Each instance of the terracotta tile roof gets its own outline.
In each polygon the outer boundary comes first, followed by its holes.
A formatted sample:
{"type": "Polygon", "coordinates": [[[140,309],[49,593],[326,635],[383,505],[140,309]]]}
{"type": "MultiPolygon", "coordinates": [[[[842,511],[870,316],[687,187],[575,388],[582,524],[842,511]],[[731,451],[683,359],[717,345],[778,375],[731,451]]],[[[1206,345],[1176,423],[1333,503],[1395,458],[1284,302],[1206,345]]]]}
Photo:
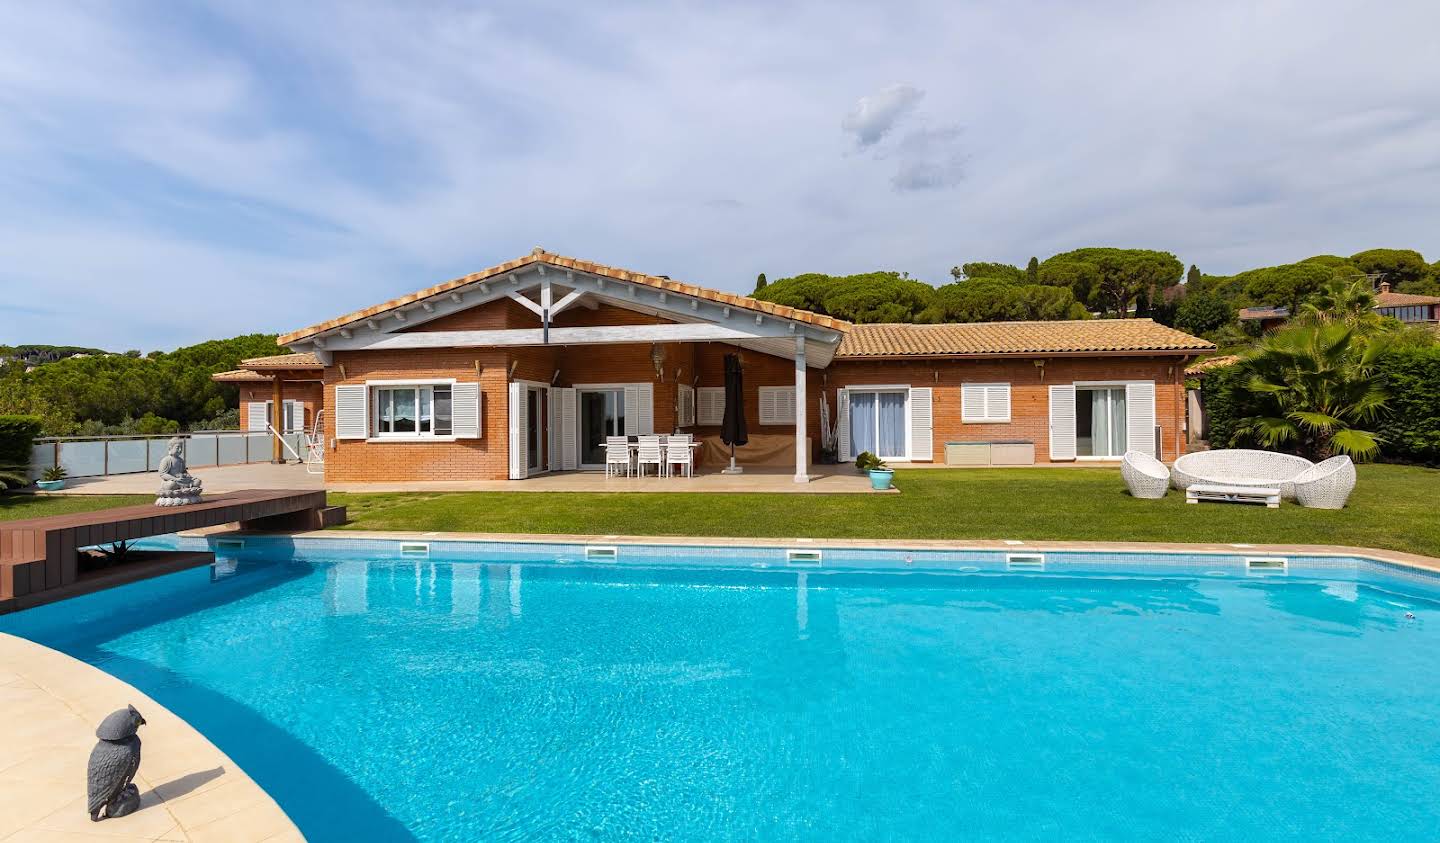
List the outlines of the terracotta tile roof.
{"type": "Polygon", "coordinates": [[[455,289],[534,264],[540,263],[647,286],[701,299],[840,331],[849,330],[850,323],[832,317],[735,294],[717,291],[682,282],[555,254],[537,248],[531,254],[370,307],[283,335],[277,341],[284,346],[317,334],[372,317],[403,306],[448,293],[455,289]]]}
{"type": "Polygon", "coordinates": [[[233,370],[211,374],[212,381],[221,382],[241,382],[264,381],[268,382],[270,378],[253,371],[245,369],[233,370]]]}
{"type": "Polygon", "coordinates": [[[1390,307],[1440,304],[1440,297],[1390,292],[1380,292],[1375,296],[1378,307],[1390,307]]]}
{"type": "Polygon", "coordinates": [[[1146,319],[1119,319],[1040,322],[929,324],[856,324],[842,340],[835,359],[924,356],[1000,356],[1011,355],[1155,352],[1160,353],[1197,352],[1215,349],[1213,344],[1146,319]]]}
{"type": "Polygon", "coordinates": [[[1199,361],[1186,369],[1185,376],[1200,376],[1209,371],[1232,365],[1241,359],[1239,355],[1220,355],[1199,361]]]}
{"type": "Polygon", "coordinates": [[[264,369],[324,369],[323,365],[313,353],[304,352],[260,357],[243,360],[241,364],[247,369],[255,370],[264,369]]]}

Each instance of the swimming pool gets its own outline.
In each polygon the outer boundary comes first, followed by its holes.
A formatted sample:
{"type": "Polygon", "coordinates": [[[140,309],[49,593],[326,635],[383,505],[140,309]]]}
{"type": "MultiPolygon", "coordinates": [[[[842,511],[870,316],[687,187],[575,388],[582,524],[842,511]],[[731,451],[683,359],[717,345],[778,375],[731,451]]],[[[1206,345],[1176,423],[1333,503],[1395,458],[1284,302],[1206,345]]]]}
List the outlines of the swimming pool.
{"type": "Polygon", "coordinates": [[[630,839],[839,840],[970,838],[1386,839],[1440,827],[1440,659],[1436,659],[1440,603],[1434,577],[1352,558],[1302,558],[1255,566],[1236,555],[1143,557],[1131,554],[841,551],[785,559],[785,549],[618,547],[614,556],[574,546],[251,540],[215,565],[0,618],[0,627],[84,659],[139,687],[198,728],[266,788],[312,840],[630,839]]]}

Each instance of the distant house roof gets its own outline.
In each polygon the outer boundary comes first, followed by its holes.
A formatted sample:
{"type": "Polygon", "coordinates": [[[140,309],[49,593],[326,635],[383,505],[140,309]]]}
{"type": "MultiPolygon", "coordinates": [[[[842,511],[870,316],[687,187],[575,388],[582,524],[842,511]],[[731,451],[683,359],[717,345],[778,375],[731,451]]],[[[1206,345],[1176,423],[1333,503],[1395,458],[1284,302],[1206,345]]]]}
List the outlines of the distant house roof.
{"type": "Polygon", "coordinates": [[[313,353],[305,352],[280,355],[276,355],[252,358],[241,361],[242,367],[252,370],[281,369],[323,369],[324,366],[313,353]]]}
{"type": "Polygon", "coordinates": [[[1384,291],[1376,294],[1377,307],[1388,307],[1433,305],[1440,304],[1440,297],[1399,293],[1384,291]]]}
{"type": "Polygon", "coordinates": [[[1233,365],[1241,359],[1239,355],[1221,355],[1201,360],[1186,368],[1185,376],[1202,376],[1207,372],[1233,365]]]}
{"type": "Polygon", "coordinates": [[[254,371],[243,369],[220,372],[212,374],[211,377],[212,381],[221,382],[241,382],[270,381],[271,379],[254,371]]]}
{"type": "Polygon", "coordinates": [[[535,264],[543,264],[651,287],[682,295],[844,332],[850,328],[850,323],[833,317],[736,294],[717,291],[669,279],[550,253],[537,247],[531,254],[397,298],[283,335],[278,340],[279,344],[286,345],[408,305],[447,294],[459,288],[535,264]]]}
{"type": "Polygon", "coordinates": [[[1238,320],[1245,321],[1280,319],[1288,319],[1290,314],[1288,307],[1252,307],[1242,308],[1238,314],[1238,320]]]}
{"type": "Polygon", "coordinates": [[[933,324],[856,324],[843,338],[835,356],[837,360],[870,358],[975,356],[982,357],[1047,354],[1057,355],[1154,353],[1159,354],[1192,354],[1215,349],[1212,343],[1146,319],[1096,319],[1067,321],[933,324]]]}

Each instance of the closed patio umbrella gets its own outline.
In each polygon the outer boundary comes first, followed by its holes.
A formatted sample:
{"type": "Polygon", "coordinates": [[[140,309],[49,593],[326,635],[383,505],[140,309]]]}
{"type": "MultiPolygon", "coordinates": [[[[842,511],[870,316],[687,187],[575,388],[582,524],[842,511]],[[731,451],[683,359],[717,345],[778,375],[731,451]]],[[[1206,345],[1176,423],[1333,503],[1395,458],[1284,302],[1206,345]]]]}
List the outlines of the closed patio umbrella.
{"type": "Polygon", "coordinates": [[[743,384],[743,373],[739,356],[735,354],[727,354],[724,359],[724,377],[725,401],[721,435],[722,442],[730,446],[730,465],[722,473],[738,474],[743,471],[735,462],[735,448],[746,444],[748,440],[744,411],[743,384]]]}

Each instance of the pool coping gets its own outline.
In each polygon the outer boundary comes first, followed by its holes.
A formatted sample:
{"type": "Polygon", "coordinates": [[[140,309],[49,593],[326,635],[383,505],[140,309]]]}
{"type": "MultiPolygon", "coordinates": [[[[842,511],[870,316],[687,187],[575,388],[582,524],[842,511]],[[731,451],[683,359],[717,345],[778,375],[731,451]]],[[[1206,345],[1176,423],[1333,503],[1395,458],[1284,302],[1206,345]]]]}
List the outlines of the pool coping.
{"type": "Polygon", "coordinates": [[[21,637],[0,632],[0,718],[0,839],[104,839],[122,843],[142,840],[303,842],[303,835],[275,800],[199,731],[141,691],[97,667],[21,637]],[[91,822],[86,811],[85,775],[96,726],[109,712],[133,704],[148,722],[141,728],[142,762],[135,781],[141,792],[141,809],[130,816],[91,822]]]}
{"type": "Polygon", "coordinates": [[[804,548],[891,551],[988,551],[992,552],[1069,551],[1122,554],[1171,553],[1230,555],[1298,555],[1324,557],[1362,558],[1433,573],[1440,573],[1440,558],[1405,552],[1362,547],[1322,544],[1189,543],[1037,540],[957,540],[945,539],[883,540],[789,537],[640,536],[611,534],[532,534],[424,531],[325,530],[284,533],[213,528],[176,534],[184,537],[265,536],[310,540],[434,541],[550,545],[558,544],[722,548],[804,548]]]}

